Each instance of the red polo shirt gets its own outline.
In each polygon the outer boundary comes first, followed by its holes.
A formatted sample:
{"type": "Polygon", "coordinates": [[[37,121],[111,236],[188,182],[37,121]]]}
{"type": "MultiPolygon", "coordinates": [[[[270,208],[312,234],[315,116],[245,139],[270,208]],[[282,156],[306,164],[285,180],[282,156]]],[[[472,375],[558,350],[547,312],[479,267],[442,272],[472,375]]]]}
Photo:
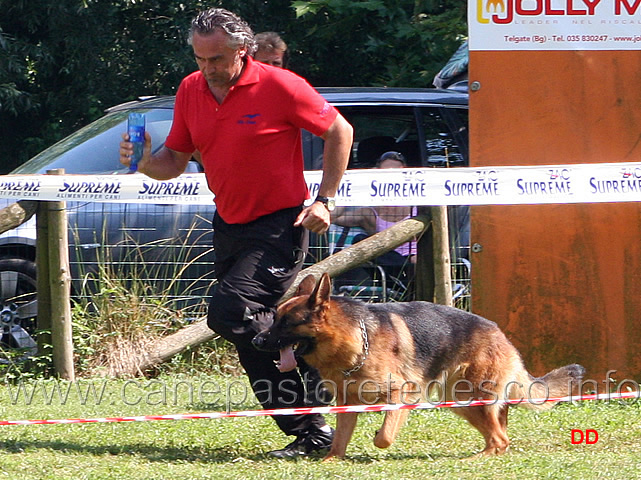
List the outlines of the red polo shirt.
{"type": "Polygon", "coordinates": [[[214,194],[218,213],[226,223],[247,223],[259,217],[282,209],[300,205],[309,196],[303,173],[304,168],[301,141],[301,129],[306,129],[316,135],[322,135],[336,119],[337,111],[302,78],[287,70],[264,65],[248,58],[244,72],[219,105],[210,91],[203,75],[198,71],[188,76],[182,81],[176,96],[173,125],[166,141],[167,148],[180,152],[200,151],[209,187],[214,194]]]}

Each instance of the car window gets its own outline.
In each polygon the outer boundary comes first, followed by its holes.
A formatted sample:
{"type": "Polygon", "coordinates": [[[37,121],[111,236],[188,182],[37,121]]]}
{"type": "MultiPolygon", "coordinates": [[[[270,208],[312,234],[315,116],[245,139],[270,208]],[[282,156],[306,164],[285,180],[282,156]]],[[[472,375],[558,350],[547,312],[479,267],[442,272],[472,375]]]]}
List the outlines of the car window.
{"type": "MultiPolygon", "coordinates": [[[[434,107],[390,106],[347,106],[338,108],[342,114],[354,128],[354,143],[349,168],[373,168],[380,155],[388,151],[398,151],[404,155],[409,166],[462,166],[467,164],[467,110],[434,107]]],[[[322,168],[323,140],[304,131],[303,136],[303,148],[306,170],[317,170],[322,168]]]]}
{"type": "Polygon", "coordinates": [[[121,172],[128,170],[119,161],[118,145],[121,140],[122,133],[126,131],[126,123],[128,114],[133,111],[146,114],[146,130],[151,134],[154,150],[159,149],[164,143],[171,126],[173,113],[172,109],[154,109],[123,110],[110,113],[55,144],[13,171],[14,174],[25,174],[44,173],[48,170],[62,168],[68,173],[75,174],[99,174],[121,172]]]}
{"type": "Polygon", "coordinates": [[[423,166],[440,167],[468,166],[467,133],[467,110],[450,108],[446,109],[420,108],[418,116],[425,140],[426,150],[425,158],[422,163],[423,166]]]}
{"type": "Polygon", "coordinates": [[[417,166],[421,164],[421,158],[416,120],[412,107],[343,107],[341,112],[354,128],[354,143],[352,167],[357,168],[373,168],[380,155],[388,151],[398,151],[404,155],[409,166],[417,166]]]}

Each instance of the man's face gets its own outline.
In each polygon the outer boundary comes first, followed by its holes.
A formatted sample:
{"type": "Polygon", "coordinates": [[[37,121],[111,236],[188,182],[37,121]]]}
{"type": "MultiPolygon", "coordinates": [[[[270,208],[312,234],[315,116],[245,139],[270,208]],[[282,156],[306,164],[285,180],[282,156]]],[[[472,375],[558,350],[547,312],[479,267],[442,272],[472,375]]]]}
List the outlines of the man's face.
{"type": "Polygon", "coordinates": [[[281,50],[271,50],[273,51],[258,50],[254,56],[255,60],[266,64],[281,68],[283,68],[284,64],[284,52],[281,50]]]}
{"type": "Polygon", "coordinates": [[[240,75],[242,71],[243,64],[242,59],[246,53],[246,48],[242,48],[236,49],[229,47],[229,36],[223,31],[217,28],[214,32],[206,35],[193,34],[192,43],[193,50],[198,67],[206,79],[209,86],[216,88],[225,88],[233,85],[240,75]]]}

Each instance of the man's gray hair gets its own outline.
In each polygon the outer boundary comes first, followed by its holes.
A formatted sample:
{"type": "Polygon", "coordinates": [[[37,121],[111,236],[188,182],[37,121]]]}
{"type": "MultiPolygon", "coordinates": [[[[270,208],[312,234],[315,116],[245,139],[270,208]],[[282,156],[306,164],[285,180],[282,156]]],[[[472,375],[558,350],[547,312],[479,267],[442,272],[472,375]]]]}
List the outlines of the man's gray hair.
{"type": "Polygon", "coordinates": [[[217,28],[223,30],[230,38],[229,45],[232,49],[245,47],[249,55],[253,55],[257,47],[253,32],[248,23],[232,12],[221,8],[212,8],[200,13],[193,19],[189,33],[188,41],[191,45],[194,33],[201,35],[205,35],[213,33],[217,28]]]}

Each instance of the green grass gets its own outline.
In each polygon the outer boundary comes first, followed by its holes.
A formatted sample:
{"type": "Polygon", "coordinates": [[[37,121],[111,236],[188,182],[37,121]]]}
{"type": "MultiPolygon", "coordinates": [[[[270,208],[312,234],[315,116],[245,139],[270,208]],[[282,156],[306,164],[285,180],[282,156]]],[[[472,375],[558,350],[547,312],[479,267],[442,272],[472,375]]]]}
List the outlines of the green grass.
{"type": "MultiPolygon", "coordinates": [[[[579,479],[641,479],[641,404],[612,401],[561,405],[550,411],[539,413],[513,407],[510,414],[511,449],[505,456],[476,460],[465,459],[482,448],[483,442],[479,434],[462,420],[447,410],[414,411],[395,444],[385,451],[373,446],[372,439],[382,420],[382,414],[362,414],[346,459],[323,463],[317,457],[291,461],[271,459],[263,452],[284,446],[290,440],[281,433],[270,418],[163,421],[128,423],[15,426],[0,426],[0,478],[17,479],[268,479],[272,478],[375,479],[522,479],[526,478],[579,479]],[[571,429],[593,429],[599,432],[599,441],[593,445],[571,445],[571,429]]],[[[82,403],[74,384],[66,401],[37,390],[29,402],[23,395],[16,400],[16,386],[0,386],[0,419],[48,419],[199,412],[225,409],[224,392],[229,382],[240,380],[232,377],[164,377],[153,380],[81,380],[79,384],[83,393],[93,384],[97,396],[88,396],[82,403]]],[[[245,401],[229,406],[232,410],[256,409],[252,396],[245,401]]],[[[236,383],[231,399],[240,400],[245,383],[236,383]]],[[[46,386],[50,394],[55,383],[37,383],[46,386]]],[[[336,416],[329,415],[327,420],[333,425],[336,416]]]]}

